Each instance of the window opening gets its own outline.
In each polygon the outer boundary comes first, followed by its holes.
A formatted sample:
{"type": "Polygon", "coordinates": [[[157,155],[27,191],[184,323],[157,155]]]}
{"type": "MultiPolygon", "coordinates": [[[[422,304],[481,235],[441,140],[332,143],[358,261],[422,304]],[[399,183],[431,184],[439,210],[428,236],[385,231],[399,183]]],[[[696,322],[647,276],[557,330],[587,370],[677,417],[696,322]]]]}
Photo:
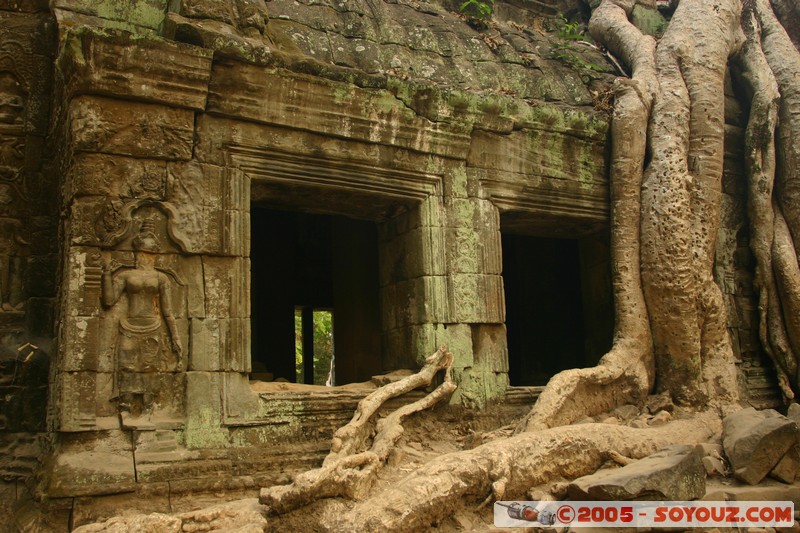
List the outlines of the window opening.
{"type": "Polygon", "coordinates": [[[599,236],[576,239],[557,239],[502,233],[503,272],[506,306],[506,319],[509,362],[509,379],[512,386],[544,385],[555,374],[565,369],[591,366],[610,348],[613,329],[613,313],[607,245],[599,236]]]}
{"type": "Polygon", "coordinates": [[[295,351],[296,381],[300,383],[330,386],[335,386],[334,347],[334,332],[333,328],[334,314],[332,310],[320,310],[309,307],[300,307],[295,310],[295,351]]]}
{"type": "Polygon", "coordinates": [[[382,371],[380,292],[378,265],[379,248],[377,223],[351,219],[344,216],[270,209],[253,205],[251,209],[251,241],[250,252],[251,274],[251,380],[278,381],[323,385],[328,381],[335,348],[335,372],[329,381],[336,385],[365,381],[382,371]],[[319,336],[324,330],[328,332],[326,340],[319,336]]]}

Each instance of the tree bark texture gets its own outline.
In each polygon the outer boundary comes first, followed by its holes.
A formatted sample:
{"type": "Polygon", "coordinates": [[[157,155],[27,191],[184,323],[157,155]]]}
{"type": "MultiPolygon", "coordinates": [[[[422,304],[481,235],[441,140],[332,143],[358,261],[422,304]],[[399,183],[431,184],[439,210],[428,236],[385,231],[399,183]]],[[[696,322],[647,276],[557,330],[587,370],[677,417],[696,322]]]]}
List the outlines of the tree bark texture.
{"type": "Polygon", "coordinates": [[[451,376],[453,355],[443,345],[435,353],[428,357],[422,369],[417,373],[381,387],[360,401],[350,422],[336,431],[333,437],[331,451],[325,459],[321,468],[300,473],[290,484],[261,489],[259,502],[267,506],[269,514],[280,514],[299,508],[317,499],[343,496],[353,499],[366,497],[377,476],[378,471],[385,463],[403,433],[402,421],[409,415],[434,406],[440,401],[449,397],[456,388],[451,376]],[[379,409],[388,400],[423,386],[429,386],[440,371],[444,371],[444,381],[435,390],[423,398],[399,408],[380,420],[376,420],[379,409]]]}
{"type": "Polygon", "coordinates": [[[321,520],[328,531],[425,531],[453,513],[456,508],[465,502],[477,504],[488,495],[498,498],[525,499],[530,488],[561,478],[573,479],[596,471],[605,461],[610,450],[628,458],[643,458],[670,444],[692,444],[704,442],[721,430],[721,419],[714,413],[704,413],[693,419],[678,421],[656,428],[636,429],[626,426],[599,424],[585,424],[520,434],[488,443],[474,449],[443,455],[412,473],[397,485],[357,504],[347,511],[321,520]]]}
{"type": "Polygon", "coordinates": [[[800,390],[800,275],[797,252],[800,240],[800,55],[798,47],[800,4],[795,0],[680,0],[664,35],[657,41],[641,32],[628,20],[637,0],[603,0],[591,16],[590,33],[630,68],[631,78],[616,82],[616,100],[611,132],[611,183],[613,270],[617,327],[614,346],[595,369],[570,370],[554,377],[519,430],[562,425],[625,401],[637,403],[650,391],[668,392],[678,404],[699,406],[738,400],[733,354],[726,327],[726,312],[720,290],[712,276],[721,212],[721,185],[724,150],[724,83],[729,62],[746,91],[750,112],[745,141],[751,245],[756,260],[755,285],[758,291],[761,342],[778,367],[782,391],[788,400],[800,390]]]}

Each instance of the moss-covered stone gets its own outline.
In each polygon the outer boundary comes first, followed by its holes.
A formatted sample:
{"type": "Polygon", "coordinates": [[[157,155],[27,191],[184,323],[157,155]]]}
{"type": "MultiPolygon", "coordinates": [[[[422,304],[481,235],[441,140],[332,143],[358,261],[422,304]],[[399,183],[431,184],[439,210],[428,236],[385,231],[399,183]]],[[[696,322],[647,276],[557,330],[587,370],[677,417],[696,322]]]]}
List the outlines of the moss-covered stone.
{"type": "Polygon", "coordinates": [[[97,17],[103,21],[99,23],[104,27],[124,29],[138,34],[144,29],[156,31],[161,27],[166,13],[168,0],[131,0],[127,1],[109,0],[56,0],[55,7],[67,11],[97,17]]]}

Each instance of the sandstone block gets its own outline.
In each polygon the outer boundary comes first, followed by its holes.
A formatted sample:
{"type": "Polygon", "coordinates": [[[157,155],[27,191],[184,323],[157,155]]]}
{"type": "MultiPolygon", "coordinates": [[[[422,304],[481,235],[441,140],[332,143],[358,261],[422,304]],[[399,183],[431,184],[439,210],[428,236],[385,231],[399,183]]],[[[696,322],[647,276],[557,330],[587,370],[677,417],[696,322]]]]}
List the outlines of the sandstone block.
{"type": "Polygon", "coordinates": [[[243,372],[248,372],[250,368],[248,355],[249,353],[249,320],[240,318],[218,319],[191,319],[191,357],[189,363],[189,369],[195,371],[214,371],[223,370],[243,372]]]}
{"type": "Polygon", "coordinates": [[[194,128],[194,115],[193,111],[152,104],[136,103],[99,97],[81,96],[72,101],[69,113],[69,122],[74,148],[79,151],[107,153],[154,159],[189,160],[192,155],[194,128]]]}
{"type": "Polygon", "coordinates": [[[81,154],[76,157],[75,162],[68,172],[67,182],[68,192],[68,200],[77,196],[98,195],[125,198],[148,198],[158,200],[164,200],[166,173],[166,162],[100,154],[81,154]]]}
{"type": "Polygon", "coordinates": [[[83,372],[62,372],[59,376],[61,388],[61,413],[60,430],[65,432],[95,430],[96,414],[96,372],[83,372]]]}
{"type": "Polygon", "coordinates": [[[797,424],[773,410],[758,411],[751,407],[728,415],[723,422],[723,446],[736,477],[750,484],[757,484],[776,466],[790,448],[798,445],[798,428],[797,424]]]}
{"type": "Polygon", "coordinates": [[[496,275],[467,274],[454,274],[447,277],[447,294],[449,298],[451,316],[455,322],[480,323],[503,323],[505,318],[505,305],[502,276],[496,275]]]}
{"type": "Polygon", "coordinates": [[[723,476],[726,474],[727,470],[722,460],[716,457],[710,456],[705,456],[702,460],[705,469],[708,476],[723,476]]]}
{"type": "Polygon", "coordinates": [[[205,312],[207,317],[227,318],[231,317],[242,318],[247,316],[247,307],[249,303],[249,289],[247,285],[249,264],[241,258],[203,257],[203,275],[205,291],[205,312]]]}
{"type": "Polygon", "coordinates": [[[577,479],[570,484],[569,491],[570,497],[577,500],[632,500],[636,499],[669,500],[690,500],[702,497],[705,492],[705,471],[702,461],[703,451],[699,446],[683,445],[675,445],[621,468],[603,471],[577,479]]]}
{"type": "MultiPolygon", "coordinates": [[[[114,94],[138,100],[197,110],[204,110],[211,69],[212,51],[168,40],[139,38],[132,42],[130,37],[120,34],[101,38],[96,34],[87,32],[71,35],[67,38],[78,40],[74,47],[64,45],[60,67],[65,71],[68,91],[74,94],[114,94]],[[80,50],[80,57],[71,57],[72,50],[80,50]]],[[[164,14],[164,6],[147,6],[147,2],[139,2],[138,6],[155,7],[153,13],[159,20],[154,24],[156,30],[164,14]]],[[[93,0],[87,0],[86,4],[105,5],[93,0]]],[[[126,15],[123,21],[136,23],[126,15]]],[[[163,0],[152,0],[158,4],[163,4],[163,0]]]]}
{"type": "Polygon", "coordinates": [[[770,477],[786,483],[794,483],[795,480],[800,469],[800,451],[797,444],[789,449],[774,468],[770,472],[770,477]]]}
{"type": "Polygon", "coordinates": [[[472,337],[473,341],[474,357],[477,364],[496,372],[508,372],[508,352],[506,328],[505,324],[472,324],[472,337]]]}

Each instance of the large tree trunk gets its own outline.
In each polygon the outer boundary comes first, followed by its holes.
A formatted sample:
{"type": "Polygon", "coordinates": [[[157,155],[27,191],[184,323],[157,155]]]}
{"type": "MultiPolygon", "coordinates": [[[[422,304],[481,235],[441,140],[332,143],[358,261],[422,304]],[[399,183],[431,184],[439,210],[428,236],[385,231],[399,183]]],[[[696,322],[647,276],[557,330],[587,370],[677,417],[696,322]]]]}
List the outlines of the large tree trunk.
{"type": "Polygon", "coordinates": [[[659,391],[669,392],[677,403],[702,406],[708,401],[734,401],[738,394],[721,293],[712,276],[717,231],[720,223],[721,185],[724,149],[724,83],[728,58],[737,51],[743,39],[739,21],[741,6],[738,1],[682,0],[660,42],[641,33],[628,19],[636,0],[604,0],[593,13],[589,32],[629,66],[633,77],[616,83],[611,152],[612,252],[617,327],[614,346],[595,369],[570,370],[554,377],[520,429],[534,429],[569,423],[580,417],[605,411],[619,404],[640,402],[651,391],[654,381],[659,391]]]}
{"type": "Polygon", "coordinates": [[[736,379],[721,292],[712,277],[716,238],[720,223],[721,187],[724,147],[724,81],[729,58],[735,55],[739,76],[751,97],[749,122],[746,134],[746,161],[749,180],[748,199],[752,249],[756,260],[755,285],[759,292],[760,334],[764,348],[776,363],[784,396],[789,400],[800,388],[800,274],[797,252],[800,241],[800,88],[800,54],[797,47],[800,4],[795,0],[774,0],[777,17],[768,0],[681,0],[663,37],[656,44],[627,20],[637,0],[604,0],[593,12],[589,31],[630,67],[633,78],[618,83],[612,129],[612,235],[617,321],[616,343],[597,368],[566,372],[554,377],[522,428],[553,427],[593,412],[591,394],[600,389],[598,411],[620,401],[638,401],[644,394],[629,383],[645,387],[641,369],[650,370],[647,338],[652,338],[656,390],[669,393],[678,404],[701,406],[710,402],[734,402],[737,397],[736,379]],[[789,22],[787,35],[779,17],[789,22]],[[626,213],[629,206],[641,207],[637,212],[626,213]],[[636,318],[637,326],[629,327],[631,315],[636,318]],[[643,120],[647,121],[646,135],[641,134],[643,120]],[[644,303],[630,296],[642,294],[644,303]]]}

